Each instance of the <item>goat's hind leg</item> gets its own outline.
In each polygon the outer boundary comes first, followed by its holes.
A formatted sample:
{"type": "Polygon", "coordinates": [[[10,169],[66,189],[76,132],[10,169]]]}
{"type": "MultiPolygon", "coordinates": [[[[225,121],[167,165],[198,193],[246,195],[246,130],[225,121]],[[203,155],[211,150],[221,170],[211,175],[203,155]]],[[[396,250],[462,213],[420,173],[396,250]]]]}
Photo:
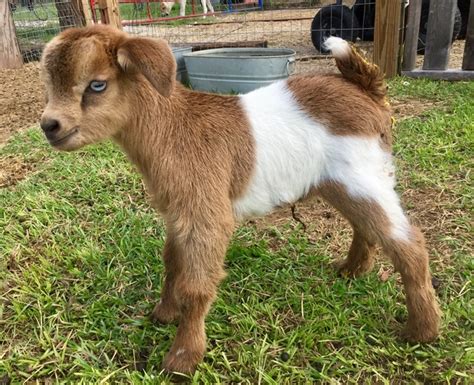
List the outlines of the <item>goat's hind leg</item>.
{"type": "Polygon", "coordinates": [[[340,274],[345,277],[351,278],[355,278],[370,272],[373,268],[374,264],[374,260],[375,244],[366,238],[363,232],[354,227],[353,230],[354,231],[352,243],[348,255],[346,259],[336,264],[340,274]]]}
{"type": "Polygon", "coordinates": [[[354,239],[349,256],[343,265],[353,276],[371,265],[371,251],[375,243],[379,243],[383,248],[384,252],[391,258],[397,271],[401,274],[406,293],[406,300],[408,311],[408,321],[403,335],[410,341],[424,342],[432,340],[437,337],[440,319],[440,312],[431,283],[427,253],[421,232],[415,227],[410,225],[400,205],[398,197],[392,186],[388,185],[382,177],[376,184],[361,180],[355,190],[360,193],[355,197],[343,184],[329,182],[319,188],[320,193],[327,201],[335,206],[352,224],[355,230],[354,239]],[[378,191],[363,191],[364,186],[377,186],[378,191]]]}
{"type": "Polygon", "coordinates": [[[405,289],[408,312],[408,320],[405,328],[403,332],[405,339],[414,342],[428,342],[433,340],[438,336],[441,313],[436,300],[429,269],[429,258],[425,245],[425,241],[423,236],[417,227],[411,225],[407,240],[395,239],[387,237],[382,240],[383,249],[391,258],[394,264],[396,270],[400,272],[405,289]]]}
{"type": "Polygon", "coordinates": [[[335,265],[342,276],[350,278],[355,278],[371,271],[374,265],[374,258],[376,238],[374,234],[370,233],[366,228],[358,228],[362,225],[356,218],[356,213],[357,209],[354,208],[353,201],[347,194],[346,190],[342,185],[334,183],[325,183],[318,188],[319,194],[330,204],[334,207],[351,223],[353,230],[353,240],[347,257],[343,261],[338,261],[335,265]]]}

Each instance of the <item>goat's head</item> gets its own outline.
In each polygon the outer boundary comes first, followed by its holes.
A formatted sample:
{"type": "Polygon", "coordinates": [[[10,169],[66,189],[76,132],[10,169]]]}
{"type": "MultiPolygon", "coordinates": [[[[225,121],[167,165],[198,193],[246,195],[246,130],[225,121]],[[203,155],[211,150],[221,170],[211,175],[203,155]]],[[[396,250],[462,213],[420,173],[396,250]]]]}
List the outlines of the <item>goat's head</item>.
{"type": "Polygon", "coordinates": [[[41,119],[41,126],[51,145],[61,150],[74,150],[88,144],[97,142],[117,135],[130,124],[131,115],[139,113],[140,103],[144,100],[140,96],[140,87],[155,88],[154,97],[169,97],[175,86],[176,63],[169,47],[164,41],[137,37],[130,37],[125,33],[106,26],[96,26],[87,28],[67,30],[52,40],[45,48],[42,59],[42,76],[46,87],[47,103],[41,119]]]}
{"type": "Polygon", "coordinates": [[[161,15],[162,17],[169,16],[175,3],[173,2],[161,2],[160,7],[161,15]]]}

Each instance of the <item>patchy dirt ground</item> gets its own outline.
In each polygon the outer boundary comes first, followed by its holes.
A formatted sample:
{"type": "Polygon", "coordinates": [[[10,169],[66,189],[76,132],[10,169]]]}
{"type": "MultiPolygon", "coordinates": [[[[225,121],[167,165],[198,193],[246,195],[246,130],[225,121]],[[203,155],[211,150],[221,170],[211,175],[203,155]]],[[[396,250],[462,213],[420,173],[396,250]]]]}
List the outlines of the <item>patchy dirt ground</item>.
{"type": "Polygon", "coordinates": [[[21,157],[18,157],[11,155],[8,156],[0,157],[0,189],[8,186],[15,185],[19,181],[23,179],[34,169],[34,165],[30,163],[26,163],[21,157]]]}
{"type": "Polygon", "coordinates": [[[0,70],[0,146],[15,132],[33,126],[37,123],[42,110],[44,101],[43,88],[39,79],[39,68],[37,62],[24,65],[21,69],[13,70],[0,70]]]}

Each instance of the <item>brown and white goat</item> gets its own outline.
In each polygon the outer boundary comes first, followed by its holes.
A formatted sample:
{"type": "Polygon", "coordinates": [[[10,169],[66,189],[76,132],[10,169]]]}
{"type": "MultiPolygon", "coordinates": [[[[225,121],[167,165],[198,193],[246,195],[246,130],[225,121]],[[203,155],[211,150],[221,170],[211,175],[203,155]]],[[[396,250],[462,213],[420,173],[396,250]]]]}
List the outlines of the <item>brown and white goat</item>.
{"type": "Polygon", "coordinates": [[[391,116],[385,100],[386,86],[378,68],[366,62],[343,40],[331,37],[327,42],[342,75],[303,76],[281,81],[241,96],[226,96],[195,92],[175,83],[175,60],[165,41],[128,36],[122,32],[103,26],[66,30],[47,45],[42,60],[42,71],[49,99],[40,124],[51,145],[60,150],[75,150],[88,144],[111,138],[121,146],[143,176],[155,207],[166,220],[167,237],[163,253],[166,275],[160,300],[151,314],[154,320],[166,323],[179,321],[176,338],[163,363],[164,369],[170,372],[192,373],[203,357],[206,345],[205,318],[216,295],[218,283],[224,278],[224,256],[236,222],[240,219],[267,213],[275,207],[294,202],[311,194],[319,194],[341,212],[353,226],[354,236],[348,256],[339,268],[345,275],[358,276],[372,269],[375,244],[381,245],[401,274],[406,292],[408,320],[404,333],[407,339],[421,342],[433,340],[438,334],[440,313],[432,287],[424,238],[418,229],[410,224],[401,207],[396,192],[391,150],[391,116]]]}

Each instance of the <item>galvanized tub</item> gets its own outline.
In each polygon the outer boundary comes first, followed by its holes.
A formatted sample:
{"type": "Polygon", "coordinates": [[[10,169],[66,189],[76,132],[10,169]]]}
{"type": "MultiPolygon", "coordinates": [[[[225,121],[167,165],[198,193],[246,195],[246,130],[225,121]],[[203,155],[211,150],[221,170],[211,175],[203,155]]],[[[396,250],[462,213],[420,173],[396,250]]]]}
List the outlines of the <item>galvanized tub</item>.
{"type": "Polygon", "coordinates": [[[176,61],[177,65],[177,70],[176,79],[181,82],[184,83],[188,83],[189,81],[184,59],[183,55],[187,53],[191,53],[192,51],[192,47],[172,47],[172,51],[176,61]]]}
{"type": "Polygon", "coordinates": [[[282,79],[285,79],[294,72],[295,58],[295,51],[284,48],[224,48],[199,51],[183,54],[190,83],[193,89],[205,91],[225,93],[245,93],[282,79]]]}

